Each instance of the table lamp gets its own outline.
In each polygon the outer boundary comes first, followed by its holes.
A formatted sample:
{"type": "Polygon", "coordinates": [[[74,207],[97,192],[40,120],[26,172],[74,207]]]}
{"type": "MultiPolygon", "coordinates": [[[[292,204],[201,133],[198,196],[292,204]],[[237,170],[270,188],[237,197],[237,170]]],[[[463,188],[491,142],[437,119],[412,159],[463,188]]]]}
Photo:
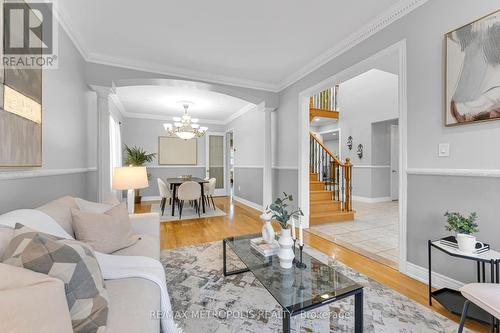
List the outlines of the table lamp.
{"type": "Polygon", "coordinates": [[[112,183],[112,188],[115,190],[127,190],[127,201],[128,211],[130,214],[134,213],[134,206],[135,190],[145,188],[149,186],[147,174],[146,167],[118,167],[114,169],[112,183]]]}

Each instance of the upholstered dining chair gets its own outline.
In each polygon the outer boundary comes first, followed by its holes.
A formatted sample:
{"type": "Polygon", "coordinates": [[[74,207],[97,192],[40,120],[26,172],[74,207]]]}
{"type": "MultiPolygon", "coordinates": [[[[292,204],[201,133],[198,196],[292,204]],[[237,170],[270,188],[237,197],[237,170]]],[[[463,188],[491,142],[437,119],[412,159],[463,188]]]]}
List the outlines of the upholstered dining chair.
{"type": "Polygon", "coordinates": [[[201,201],[200,184],[196,182],[192,181],[187,181],[180,185],[177,192],[177,197],[179,205],[179,218],[181,220],[184,203],[185,201],[189,201],[193,202],[196,211],[199,217],[201,217],[200,205],[201,201]]]}
{"type": "Polygon", "coordinates": [[[471,302],[475,304],[478,307],[484,310],[496,318],[500,318],[500,284],[484,283],[471,283],[463,286],[460,291],[466,299],[463,309],[460,324],[458,329],[458,333],[462,333],[467,315],[468,308],[471,302]]]}
{"type": "Polygon", "coordinates": [[[208,180],[209,182],[204,184],[204,192],[205,198],[203,198],[208,205],[210,206],[210,200],[211,200],[214,210],[216,210],[216,207],[214,201],[213,196],[215,192],[216,182],[216,178],[212,178],[208,180]]]}
{"type": "Polygon", "coordinates": [[[161,199],[160,207],[161,211],[161,215],[163,216],[167,199],[169,200],[169,204],[171,205],[173,199],[169,184],[165,182],[161,179],[157,177],[158,186],[161,199]]]}

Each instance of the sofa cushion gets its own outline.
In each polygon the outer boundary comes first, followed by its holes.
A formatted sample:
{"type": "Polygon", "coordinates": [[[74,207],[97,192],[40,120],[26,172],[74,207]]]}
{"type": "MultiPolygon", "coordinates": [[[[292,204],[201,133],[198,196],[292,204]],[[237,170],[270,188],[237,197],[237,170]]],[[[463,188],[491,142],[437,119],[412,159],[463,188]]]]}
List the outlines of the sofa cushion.
{"type": "Polygon", "coordinates": [[[110,253],[130,246],[136,243],[138,239],[133,233],[131,224],[125,204],[120,204],[107,211],[103,214],[97,213],[84,212],[76,209],[72,209],[73,222],[73,226],[76,238],[92,246],[97,251],[105,253],[110,253]]]}
{"type": "Polygon", "coordinates": [[[32,270],[61,280],[65,283],[66,298],[71,317],[74,332],[102,332],[106,325],[108,309],[107,293],[104,287],[104,281],[98,263],[92,250],[88,245],[74,240],[62,239],[35,231],[17,223],[14,232],[14,236],[4,254],[4,263],[32,270]]]}
{"type": "Polygon", "coordinates": [[[156,260],[160,260],[160,244],[159,239],[153,236],[149,235],[138,235],[139,239],[135,244],[131,246],[117,251],[112,253],[113,255],[130,256],[143,256],[152,258],[156,260]]]}
{"type": "Polygon", "coordinates": [[[0,263],[0,312],[1,316],[0,325],[0,332],[23,333],[51,333],[55,332],[64,333],[69,333],[73,332],[65,294],[64,284],[61,280],[38,273],[29,270],[0,263]]]}
{"type": "Polygon", "coordinates": [[[109,297],[109,305],[108,324],[106,333],[134,333],[141,332],[156,333],[160,332],[160,321],[151,317],[151,313],[160,311],[160,291],[157,285],[145,279],[137,278],[126,278],[128,279],[106,280],[106,286],[109,297]]]}
{"type": "Polygon", "coordinates": [[[98,203],[89,201],[79,198],[75,198],[75,201],[77,205],[77,208],[83,212],[96,213],[102,214],[103,213],[109,210],[120,203],[116,200],[113,200],[109,197],[105,202],[101,203],[98,203]]]}
{"type": "Polygon", "coordinates": [[[6,226],[4,226],[0,225],[0,261],[5,251],[13,236],[14,230],[13,228],[6,226]]]}
{"type": "MultiPolygon", "coordinates": [[[[69,235],[74,236],[72,224],[72,220],[71,209],[78,208],[75,199],[69,196],[65,196],[50,202],[36,209],[45,213],[54,219],[69,235]]],[[[19,222],[22,223],[22,221],[19,222]]]]}

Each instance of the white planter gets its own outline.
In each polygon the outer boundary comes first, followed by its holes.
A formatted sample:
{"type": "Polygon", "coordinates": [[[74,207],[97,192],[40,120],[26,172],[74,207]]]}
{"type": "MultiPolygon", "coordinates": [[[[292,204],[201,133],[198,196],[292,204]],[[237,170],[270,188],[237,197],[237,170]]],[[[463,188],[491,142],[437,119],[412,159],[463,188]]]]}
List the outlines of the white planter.
{"type": "Polygon", "coordinates": [[[281,268],[288,269],[292,268],[294,256],[293,247],[293,240],[291,236],[291,232],[290,229],[282,229],[280,237],[278,242],[280,247],[278,254],[279,259],[281,268]]]}
{"type": "Polygon", "coordinates": [[[465,253],[472,254],[475,250],[476,245],[477,241],[476,242],[476,237],[471,235],[458,233],[456,236],[458,245],[460,251],[465,253]]]}
{"type": "Polygon", "coordinates": [[[271,244],[275,242],[275,232],[273,228],[271,223],[272,219],[268,216],[262,213],[261,218],[263,221],[262,233],[262,237],[265,242],[269,244],[271,244]]]}

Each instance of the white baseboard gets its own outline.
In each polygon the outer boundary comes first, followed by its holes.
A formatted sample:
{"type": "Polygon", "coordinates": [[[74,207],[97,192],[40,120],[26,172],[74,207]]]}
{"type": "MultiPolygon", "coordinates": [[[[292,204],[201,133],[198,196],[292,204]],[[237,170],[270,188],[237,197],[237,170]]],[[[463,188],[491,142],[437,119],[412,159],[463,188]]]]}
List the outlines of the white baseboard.
{"type": "Polygon", "coordinates": [[[250,207],[259,211],[263,211],[263,206],[253,202],[247,200],[237,196],[233,196],[234,200],[240,203],[250,207]]]}
{"type": "MultiPolygon", "coordinates": [[[[457,290],[462,287],[464,283],[454,279],[448,277],[440,273],[432,272],[432,286],[436,288],[449,288],[455,290],[457,290]]],[[[408,262],[406,264],[406,270],[405,274],[414,279],[427,284],[428,282],[428,269],[408,262]]]]}
{"type": "Polygon", "coordinates": [[[141,201],[141,202],[156,201],[160,200],[161,199],[160,196],[142,196],[141,201]]]}
{"type": "Polygon", "coordinates": [[[365,203],[373,203],[388,202],[392,201],[392,198],[390,197],[381,197],[373,198],[358,196],[353,196],[352,199],[353,201],[357,201],[365,203]]]}

